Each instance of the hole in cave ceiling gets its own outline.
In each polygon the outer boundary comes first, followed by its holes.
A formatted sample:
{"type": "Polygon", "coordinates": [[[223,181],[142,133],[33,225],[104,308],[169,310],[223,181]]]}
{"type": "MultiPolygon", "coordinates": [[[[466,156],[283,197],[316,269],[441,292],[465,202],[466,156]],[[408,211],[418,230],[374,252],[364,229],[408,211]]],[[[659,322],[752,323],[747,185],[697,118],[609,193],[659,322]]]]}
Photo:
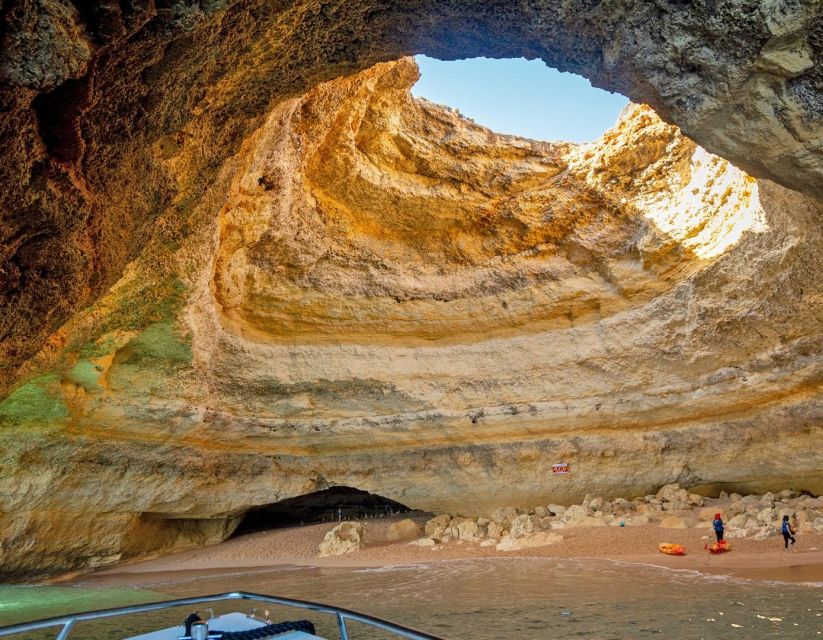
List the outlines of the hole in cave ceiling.
{"type": "Polygon", "coordinates": [[[418,54],[415,59],[422,75],[411,91],[415,96],[457,109],[462,115],[496,132],[537,140],[564,141],[581,143],[594,141],[614,125],[621,111],[629,102],[625,96],[593,87],[588,80],[575,74],[561,72],[547,66],[541,60],[475,58],[451,61],[443,61],[418,54]]]}

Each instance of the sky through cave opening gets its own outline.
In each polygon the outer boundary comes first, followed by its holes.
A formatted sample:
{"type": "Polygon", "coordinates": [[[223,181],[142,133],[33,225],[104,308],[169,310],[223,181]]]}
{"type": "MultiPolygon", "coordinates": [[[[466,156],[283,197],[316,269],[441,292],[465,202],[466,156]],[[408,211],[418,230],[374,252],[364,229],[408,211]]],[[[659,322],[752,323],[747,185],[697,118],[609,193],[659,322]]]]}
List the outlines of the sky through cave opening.
{"type": "Polygon", "coordinates": [[[540,60],[475,58],[445,62],[419,54],[415,59],[422,75],[411,92],[430,101],[458,109],[461,114],[496,132],[537,140],[564,141],[581,143],[594,141],[614,124],[629,100],[624,96],[593,87],[588,80],[575,74],[561,72],[547,66],[540,60]]]}

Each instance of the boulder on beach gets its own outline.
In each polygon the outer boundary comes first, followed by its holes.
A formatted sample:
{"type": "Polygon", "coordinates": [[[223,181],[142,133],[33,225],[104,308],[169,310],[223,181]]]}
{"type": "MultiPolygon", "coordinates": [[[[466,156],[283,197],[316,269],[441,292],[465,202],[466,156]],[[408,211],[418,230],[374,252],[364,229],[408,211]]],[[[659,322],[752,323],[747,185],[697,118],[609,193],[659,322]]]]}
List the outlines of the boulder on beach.
{"type": "Polygon", "coordinates": [[[587,508],[581,505],[572,505],[566,509],[562,517],[563,521],[571,526],[575,526],[579,522],[588,517],[588,512],[587,508]]]}
{"type": "Polygon", "coordinates": [[[797,501],[797,507],[807,509],[823,509],[823,496],[814,497],[810,496],[804,496],[797,501]]]}
{"type": "Polygon", "coordinates": [[[736,515],[742,514],[746,512],[746,505],[740,501],[734,501],[727,506],[723,511],[725,517],[732,517],[736,515]]]}
{"type": "Polygon", "coordinates": [[[690,494],[676,483],[663,486],[656,494],[656,499],[663,503],[667,503],[673,506],[670,510],[677,510],[690,505],[690,494]]]}
{"type": "Polygon", "coordinates": [[[697,494],[691,493],[688,496],[688,501],[691,506],[701,507],[704,503],[703,497],[697,494]]]}
{"type": "Polygon", "coordinates": [[[765,525],[774,522],[777,518],[777,513],[774,508],[770,507],[766,507],[760,511],[757,515],[757,521],[761,524],[765,525]]]}
{"type": "Polygon", "coordinates": [[[487,534],[488,538],[498,539],[504,535],[505,530],[503,526],[494,522],[492,522],[487,525],[487,534]]]}
{"type": "Polygon", "coordinates": [[[778,535],[778,531],[776,527],[770,525],[762,528],[754,535],[754,540],[758,541],[767,539],[778,535]]]}
{"type": "Polygon", "coordinates": [[[418,537],[422,531],[420,527],[413,519],[405,519],[394,523],[389,526],[387,534],[387,541],[393,541],[410,540],[418,537]]]}
{"type": "Polygon", "coordinates": [[[458,536],[457,536],[459,540],[472,541],[477,541],[482,537],[477,522],[470,519],[466,519],[458,524],[457,528],[458,536]]]}
{"type": "Polygon", "coordinates": [[[552,545],[563,540],[563,536],[559,534],[551,532],[542,531],[520,538],[513,538],[509,536],[504,537],[496,546],[497,551],[513,551],[530,548],[552,545]]]}
{"type": "Polygon", "coordinates": [[[511,522],[510,529],[510,538],[522,538],[530,534],[534,531],[534,523],[531,516],[523,514],[515,517],[511,522]]]}
{"type": "Polygon", "coordinates": [[[435,547],[437,543],[434,539],[430,538],[422,538],[420,539],[411,541],[407,544],[411,545],[423,547],[429,547],[427,548],[435,547]]]}
{"type": "Polygon", "coordinates": [[[430,519],[425,525],[425,534],[426,536],[438,539],[443,537],[447,528],[448,528],[451,521],[451,516],[448,514],[442,514],[430,519]]]}
{"type": "Polygon", "coordinates": [[[591,511],[595,511],[602,510],[605,503],[604,499],[599,497],[591,497],[587,495],[583,502],[583,506],[588,507],[591,511]]]}
{"type": "Polygon", "coordinates": [[[566,512],[566,507],[562,505],[550,504],[547,508],[549,512],[553,515],[557,516],[561,516],[566,512]]]}
{"type": "Polygon", "coordinates": [[[339,524],[326,534],[323,540],[319,545],[320,556],[323,557],[341,555],[359,550],[361,548],[363,540],[363,526],[357,522],[346,521],[339,524]]]}
{"type": "Polygon", "coordinates": [[[512,507],[506,507],[504,508],[498,508],[493,511],[490,516],[491,521],[500,525],[505,526],[509,525],[517,516],[517,510],[512,507]]]}
{"type": "Polygon", "coordinates": [[[632,502],[623,498],[617,498],[611,502],[612,509],[612,513],[615,513],[617,515],[622,515],[631,510],[634,506],[632,502]]]}

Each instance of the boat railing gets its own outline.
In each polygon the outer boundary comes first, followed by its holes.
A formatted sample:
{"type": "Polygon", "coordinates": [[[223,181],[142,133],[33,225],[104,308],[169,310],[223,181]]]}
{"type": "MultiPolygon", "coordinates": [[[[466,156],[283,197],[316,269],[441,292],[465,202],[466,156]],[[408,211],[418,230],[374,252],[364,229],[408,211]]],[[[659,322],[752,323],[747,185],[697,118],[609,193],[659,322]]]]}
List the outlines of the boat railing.
{"type": "Polygon", "coordinates": [[[235,600],[247,600],[307,610],[330,615],[335,617],[340,640],[350,640],[347,622],[352,621],[361,623],[390,633],[397,637],[413,640],[442,640],[442,638],[403,626],[369,615],[330,605],[294,599],[238,591],[211,595],[186,598],[78,613],[7,626],[0,628],[0,637],[4,637],[36,630],[58,627],[56,640],[66,640],[78,622],[108,618],[130,614],[140,613],[212,602],[235,600]]]}

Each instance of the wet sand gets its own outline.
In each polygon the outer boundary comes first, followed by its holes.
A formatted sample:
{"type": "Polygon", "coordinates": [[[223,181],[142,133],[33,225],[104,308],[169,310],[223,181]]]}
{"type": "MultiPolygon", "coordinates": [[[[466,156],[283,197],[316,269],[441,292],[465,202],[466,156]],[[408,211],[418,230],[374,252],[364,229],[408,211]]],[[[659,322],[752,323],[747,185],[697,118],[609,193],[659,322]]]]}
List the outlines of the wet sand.
{"type": "MultiPolygon", "coordinates": [[[[217,570],[260,569],[288,566],[337,567],[378,567],[463,559],[521,557],[566,558],[597,558],[622,563],[651,565],[752,579],[804,582],[823,582],[823,534],[798,536],[794,552],[785,553],[781,536],[762,541],[731,539],[732,552],[717,556],[704,550],[708,531],[704,529],[666,529],[653,525],[625,527],[592,527],[560,529],[564,541],[554,545],[510,552],[501,552],[492,547],[480,547],[478,543],[459,541],[445,542],[439,550],[411,545],[406,541],[389,543],[386,539],[388,527],[395,519],[364,521],[365,548],[343,556],[324,558],[318,557],[318,544],[332,527],[330,523],[272,530],[239,536],[217,545],[172,553],[152,559],[121,565],[73,579],[103,585],[135,585],[156,581],[165,576],[173,577],[207,575],[217,570]],[[671,542],[686,545],[687,555],[680,557],[668,556],[657,551],[659,542],[671,542]]],[[[422,524],[426,517],[417,519],[422,524]]]]}

